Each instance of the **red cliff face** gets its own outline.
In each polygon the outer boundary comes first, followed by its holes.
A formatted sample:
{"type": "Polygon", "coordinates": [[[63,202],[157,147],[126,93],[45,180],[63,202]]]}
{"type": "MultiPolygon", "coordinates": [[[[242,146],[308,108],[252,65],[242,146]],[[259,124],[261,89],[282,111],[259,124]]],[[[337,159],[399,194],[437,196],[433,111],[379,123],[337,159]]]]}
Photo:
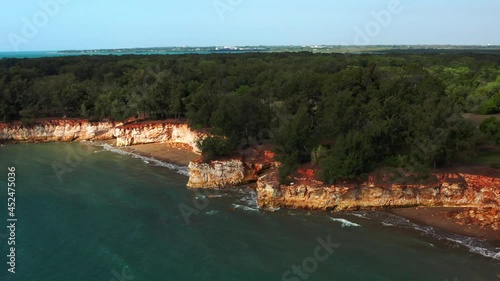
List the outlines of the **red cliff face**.
{"type": "Polygon", "coordinates": [[[481,175],[462,173],[436,173],[424,183],[412,184],[393,184],[378,180],[374,175],[363,183],[349,184],[326,185],[319,182],[302,183],[290,186],[280,185],[277,178],[277,172],[275,169],[258,179],[258,199],[260,207],[273,209],[281,207],[316,210],[350,210],[407,207],[419,206],[468,207],[483,207],[500,208],[500,178],[497,171],[492,171],[490,175],[481,175]]]}
{"type": "Polygon", "coordinates": [[[188,145],[192,151],[199,153],[200,152],[196,144],[196,143],[200,138],[204,138],[206,134],[197,131],[191,130],[189,126],[185,123],[165,122],[150,122],[148,123],[138,123],[121,126],[115,128],[114,133],[117,139],[116,146],[127,146],[139,144],[160,143],[180,143],[188,145]]]}
{"type": "MultiPolygon", "coordinates": [[[[216,161],[209,163],[191,162],[190,167],[190,176],[188,186],[194,188],[219,188],[257,182],[258,202],[261,207],[272,209],[281,207],[320,210],[346,210],[392,208],[401,207],[422,206],[487,207],[498,210],[500,206],[500,171],[491,169],[486,174],[473,171],[460,171],[435,174],[424,182],[413,184],[396,184],[383,177],[371,176],[364,182],[326,185],[314,179],[314,170],[306,169],[299,171],[296,184],[289,186],[279,184],[274,156],[268,147],[263,146],[256,149],[242,150],[241,155],[232,159],[216,161]]],[[[196,141],[207,134],[191,130],[185,123],[163,121],[126,124],[111,122],[90,122],[83,120],[64,119],[40,121],[27,127],[19,123],[0,123],[0,141],[11,142],[62,142],[80,140],[103,140],[116,139],[117,146],[151,143],[171,143],[184,145],[197,152],[196,141]]]]}
{"type": "Polygon", "coordinates": [[[274,162],[272,153],[267,150],[257,150],[246,153],[242,152],[242,157],[205,163],[191,162],[190,167],[190,177],[188,186],[194,188],[219,188],[236,186],[253,182],[257,182],[258,203],[261,208],[266,209],[289,208],[315,210],[349,210],[395,208],[423,206],[500,208],[500,172],[493,169],[488,169],[480,171],[463,171],[436,173],[427,178],[411,183],[392,183],[389,175],[372,175],[364,182],[348,182],[331,185],[325,184],[315,179],[315,170],[311,168],[302,169],[295,173],[293,185],[280,185],[277,170],[278,163],[274,162]]]}
{"type": "Polygon", "coordinates": [[[265,148],[267,147],[263,146],[256,149],[249,149],[242,151],[240,156],[233,157],[229,159],[213,161],[209,163],[197,162],[191,162],[189,166],[189,180],[187,186],[191,188],[221,188],[238,186],[256,182],[261,174],[274,165],[274,154],[265,148]]]}
{"type": "Polygon", "coordinates": [[[199,138],[203,138],[206,134],[191,130],[187,124],[180,122],[157,121],[134,123],[125,125],[119,122],[89,122],[85,120],[69,119],[62,119],[60,120],[46,120],[38,121],[33,124],[24,126],[20,122],[8,123],[0,123],[0,141],[9,142],[64,142],[84,140],[107,140],[116,139],[116,146],[128,146],[137,144],[162,143],[182,144],[195,152],[199,152],[196,143],[199,138]]]}
{"type": "Polygon", "coordinates": [[[187,186],[191,188],[207,189],[216,188],[221,188],[229,186],[239,186],[250,182],[253,180],[257,180],[247,176],[246,172],[248,170],[242,160],[238,159],[230,159],[232,160],[216,161],[211,161],[210,163],[196,162],[191,162],[189,166],[189,180],[187,186]]]}
{"type": "Polygon", "coordinates": [[[0,141],[13,142],[64,142],[80,140],[107,140],[113,138],[113,129],[117,126],[123,125],[121,123],[109,122],[89,122],[85,120],[63,119],[61,120],[54,120],[40,121],[30,125],[24,126],[19,122],[9,123],[0,123],[0,141]]]}

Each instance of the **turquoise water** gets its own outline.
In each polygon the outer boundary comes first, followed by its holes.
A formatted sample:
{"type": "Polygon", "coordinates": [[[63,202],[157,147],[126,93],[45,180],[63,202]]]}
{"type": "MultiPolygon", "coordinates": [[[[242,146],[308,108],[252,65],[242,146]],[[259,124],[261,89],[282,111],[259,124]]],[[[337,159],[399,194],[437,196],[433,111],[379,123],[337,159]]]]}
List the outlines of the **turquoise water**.
{"type": "Polygon", "coordinates": [[[15,166],[17,171],[16,178],[17,183],[16,274],[8,273],[6,263],[7,247],[5,237],[0,236],[0,280],[40,281],[97,280],[153,281],[160,280],[219,281],[226,280],[319,280],[366,281],[374,280],[469,281],[480,280],[493,281],[500,272],[500,264],[498,260],[482,256],[450,242],[445,243],[422,232],[393,227],[374,218],[376,213],[365,213],[369,219],[361,217],[361,213],[340,215],[281,210],[272,214],[255,210],[254,193],[245,189],[233,192],[211,193],[206,197],[185,188],[187,177],[178,171],[159,166],[151,161],[114,153],[98,147],[73,143],[64,144],[11,145],[0,147],[0,203],[0,233],[5,234],[7,195],[7,166],[15,166]],[[179,206],[185,209],[200,207],[200,211],[185,220],[179,206]],[[329,240],[335,245],[328,253],[317,239],[329,240]],[[299,276],[291,272],[293,264],[299,266],[305,275],[299,276]],[[334,220],[330,217],[341,218],[349,221],[334,220]],[[283,273],[290,271],[283,279],[283,273]]]}

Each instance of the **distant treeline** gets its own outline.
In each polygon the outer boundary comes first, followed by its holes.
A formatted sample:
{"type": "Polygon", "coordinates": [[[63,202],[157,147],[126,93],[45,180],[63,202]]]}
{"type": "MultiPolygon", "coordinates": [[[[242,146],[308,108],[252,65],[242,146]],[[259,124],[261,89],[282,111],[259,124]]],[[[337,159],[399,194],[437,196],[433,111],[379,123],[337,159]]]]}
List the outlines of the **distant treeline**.
{"type": "MultiPolygon", "coordinates": [[[[444,165],[473,154],[476,146],[490,139],[461,117],[464,112],[491,114],[500,113],[500,54],[401,54],[367,55],[315,54],[305,53],[269,53],[160,56],[92,56],[31,59],[0,59],[0,121],[27,120],[42,117],[80,117],[96,120],[107,118],[122,120],[132,116],[147,115],[154,119],[185,118],[195,127],[211,127],[213,132],[223,137],[201,144],[210,157],[228,154],[239,145],[269,138],[277,147],[283,180],[301,163],[313,162],[320,166],[324,180],[332,182],[340,178],[353,178],[381,166],[403,166],[409,164],[423,168],[444,165]]],[[[498,124],[493,119],[486,126],[494,138],[498,124]]]]}

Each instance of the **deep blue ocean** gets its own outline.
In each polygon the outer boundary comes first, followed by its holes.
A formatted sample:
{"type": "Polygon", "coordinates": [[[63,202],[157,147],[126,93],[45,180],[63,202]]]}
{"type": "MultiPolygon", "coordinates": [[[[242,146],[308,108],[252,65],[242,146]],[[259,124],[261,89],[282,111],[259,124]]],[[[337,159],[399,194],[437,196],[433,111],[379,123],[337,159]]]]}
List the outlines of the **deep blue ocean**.
{"type": "Polygon", "coordinates": [[[187,178],[183,168],[136,156],[117,153],[108,147],[95,146],[77,143],[61,144],[28,144],[0,146],[0,277],[1,281],[162,281],[166,280],[193,281],[277,281],[281,280],[350,281],[495,281],[500,273],[500,261],[492,257],[496,250],[479,241],[462,239],[469,247],[462,246],[448,239],[439,238],[434,229],[416,226],[403,219],[376,212],[335,214],[331,213],[282,210],[273,213],[257,210],[254,191],[244,188],[228,191],[201,193],[186,188],[187,178]],[[16,255],[15,274],[8,272],[7,256],[9,252],[7,222],[7,167],[16,167],[16,255]]]}

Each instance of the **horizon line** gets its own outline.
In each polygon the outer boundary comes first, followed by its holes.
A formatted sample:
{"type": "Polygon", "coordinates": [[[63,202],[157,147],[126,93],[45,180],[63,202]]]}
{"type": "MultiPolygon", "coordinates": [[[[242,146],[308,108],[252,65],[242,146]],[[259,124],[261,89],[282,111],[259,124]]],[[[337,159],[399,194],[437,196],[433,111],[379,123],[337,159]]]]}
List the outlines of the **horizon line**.
{"type": "Polygon", "coordinates": [[[295,45],[293,44],[289,45],[285,44],[275,45],[209,45],[201,46],[191,45],[166,46],[142,47],[124,47],[102,48],[80,49],[60,49],[56,50],[52,49],[28,50],[17,51],[11,50],[0,50],[0,53],[12,53],[35,52],[54,52],[77,51],[113,50],[123,50],[146,49],[176,48],[228,48],[259,47],[441,47],[445,46],[450,47],[500,47],[500,45],[488,44],[452,44],[446,43],[444,44],[379,44],[359,45],[337,44],[299,44],[295,45]]]}

